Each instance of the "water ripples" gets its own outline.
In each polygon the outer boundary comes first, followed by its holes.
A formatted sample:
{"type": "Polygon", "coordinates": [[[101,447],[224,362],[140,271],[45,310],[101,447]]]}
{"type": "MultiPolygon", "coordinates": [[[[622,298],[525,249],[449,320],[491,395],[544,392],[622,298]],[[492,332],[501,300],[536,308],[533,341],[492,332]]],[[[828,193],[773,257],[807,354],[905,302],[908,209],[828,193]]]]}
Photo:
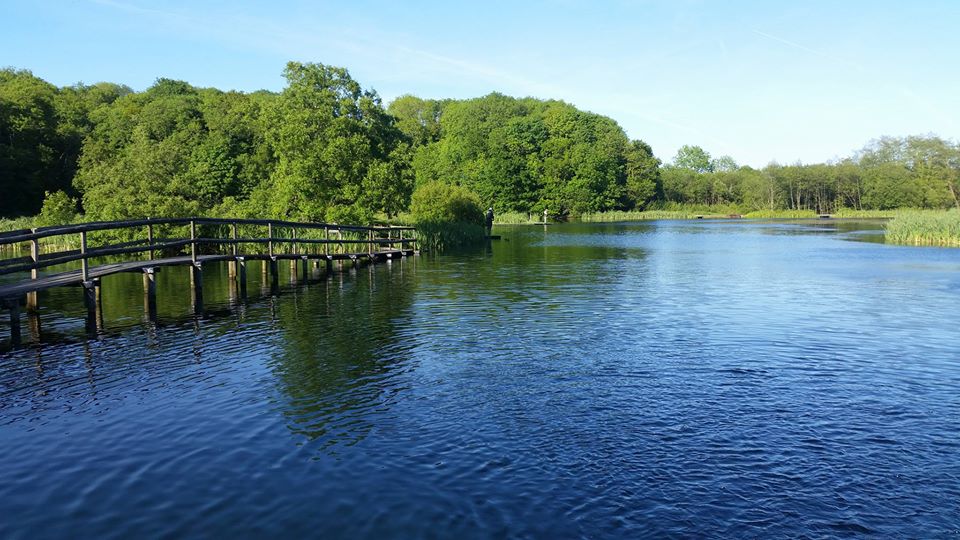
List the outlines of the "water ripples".
{"type": "Polygon", "coordinates": [[[19,517],[0,523],[2,537],[63,537],[83,526],[92,537],[179,536],[202,530],[218,535],[364,537],[840,537],[849,536],[940,537],[956,534],[960,512],[960,398],[954,313],[960,289],[951,286],[960,257],[950,250],[909,250],[839,240],[837,231],[806,231],[780,225],[722,227],[704,223],[516,228],[485,252],[406,260],[336,274],[333,279],[240,302],[229,299],[222,281],[204,285],[211,297],[210,316],[190,317],[182,302],[161,307],[161,321],[148,324],[117,300],[106,331],[95,340],[72,334],[73,323],[49,321],[63,341],[36,345],[0,356],[0,435],[18,457],[0,464],[0,513],[19,517]]]}

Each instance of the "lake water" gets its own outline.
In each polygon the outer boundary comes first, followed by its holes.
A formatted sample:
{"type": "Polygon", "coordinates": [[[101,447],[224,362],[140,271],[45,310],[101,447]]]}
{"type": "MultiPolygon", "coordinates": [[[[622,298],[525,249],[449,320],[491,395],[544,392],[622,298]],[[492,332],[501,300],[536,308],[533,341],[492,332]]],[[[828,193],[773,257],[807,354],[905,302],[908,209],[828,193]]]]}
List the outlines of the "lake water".
{"type": "Polygon", "coordinates": [[[260,288],[258,263],[251,263],[249,296],[241,301],[229,290],[225,266],[205,272],[205,313],[193,317],[186,268],[167,268],[158,275],[158,318],[145,317],[139,275],[105,277],[101,329],[93,336],[85,332],[80,291],[71,288],[42,293],[39,331],[24,320],[24,347],[0,353],[0,538],[280,537],[381,538],[850,537],[872,532],[881,537],[957,538],[960,527],[960,250],[871,244],[876,224],[697,222],[499,227],[503,238],[480,250],[434,258],[425,256],[347,271],[272,295],[260,288]]]}

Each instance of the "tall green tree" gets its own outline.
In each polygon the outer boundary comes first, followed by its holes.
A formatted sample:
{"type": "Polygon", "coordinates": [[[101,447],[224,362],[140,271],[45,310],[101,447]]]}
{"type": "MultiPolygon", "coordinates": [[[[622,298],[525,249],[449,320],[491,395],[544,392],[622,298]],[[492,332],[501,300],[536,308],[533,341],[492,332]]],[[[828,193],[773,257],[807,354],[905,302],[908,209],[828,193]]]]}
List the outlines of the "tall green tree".
{"type": "Polygon", "coordinates": [[[264,211],[276,217],[316,220],[369,221],[374,210],[383,210],[384,204],[379,208],[365,207],[364,201],[376,200],[364,195],[364,180],[375,186],[384,173],[382,164],[389,161],[401,138],[401,134],[383,108],[379,96],[373,91],[364,91],[346,69],[315,63],[289,62],[284,72],[288,84],[268,112],[270,123],[266,138],[277,156],[278,163],[269,181],[254,198],[265,203],[264,211]]]}
{"type": "Polygon", "coordinates": [[[683,145],[677,152],[673,160],[673,165],[678,168],[687,169],[699,173],[706,173],[714,171],[710,154],[699,146],[683,145]]]}
{"type": "Polygon", "coordinates": [[[61,173],[62,159],[61,154],[62,146],[57,130],[57,88],[26,71],[3,69],[0,73],[0,192],[4,193],[0,200],[0,215],[12,216],[33,214],[39,211],[44,192],[62,189],[61,173]]]}

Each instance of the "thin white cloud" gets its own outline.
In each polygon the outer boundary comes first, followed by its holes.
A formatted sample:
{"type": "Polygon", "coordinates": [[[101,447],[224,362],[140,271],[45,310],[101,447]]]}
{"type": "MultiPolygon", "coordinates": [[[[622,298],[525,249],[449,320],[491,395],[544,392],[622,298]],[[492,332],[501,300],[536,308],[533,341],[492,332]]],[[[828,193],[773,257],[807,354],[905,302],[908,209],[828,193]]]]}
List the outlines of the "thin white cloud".
{"type": "Polygon", "coordinates": [[[856,69],[860,71],[865,71],[861,65],[838,56],[832,55],[774,35],[754,29],[751,31],[755,34],[763,37],[809,53],[835,63],[842,64],[856,69]]]}

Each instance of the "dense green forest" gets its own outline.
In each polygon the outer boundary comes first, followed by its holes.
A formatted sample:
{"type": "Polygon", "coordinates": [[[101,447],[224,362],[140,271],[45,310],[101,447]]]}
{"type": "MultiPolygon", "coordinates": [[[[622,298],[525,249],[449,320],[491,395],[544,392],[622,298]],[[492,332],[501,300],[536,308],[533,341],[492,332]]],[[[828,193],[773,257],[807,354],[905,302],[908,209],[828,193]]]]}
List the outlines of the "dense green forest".
{"type": "Polygon", "coordinates": [[[142,93],[112,82],[59,88],[23,70],[0,69],[0,216],[13,217],[44,213],[63,220],[80,211],[86,219],[203,215],[367,222],[378,216],[392,217],[408,209],[415,187],[442,182],[463,186],[499,212],[548,212],[555,216],[576,216],[580,213],[669,207],[673,205],[731,205],[747,210],[807,209],[830,213],[841,207],[859,209],[959,207],[960,146],[935,136],[877,139],[855,155],[833,164],[771,165],[759,170],[740,166],[729,156],[713,159],[702,147],[686,146],[665,166],[644,141],[630,139],[613,119],[580,110],[561,101],[511,97],[495,93],[469,100],[433,100],[404,95],[385,107],[376,92],[363,88],[344,68],[289,62],[284,72],[288,85],[280,92],[226,92],[162,78],[142,93]]]}

